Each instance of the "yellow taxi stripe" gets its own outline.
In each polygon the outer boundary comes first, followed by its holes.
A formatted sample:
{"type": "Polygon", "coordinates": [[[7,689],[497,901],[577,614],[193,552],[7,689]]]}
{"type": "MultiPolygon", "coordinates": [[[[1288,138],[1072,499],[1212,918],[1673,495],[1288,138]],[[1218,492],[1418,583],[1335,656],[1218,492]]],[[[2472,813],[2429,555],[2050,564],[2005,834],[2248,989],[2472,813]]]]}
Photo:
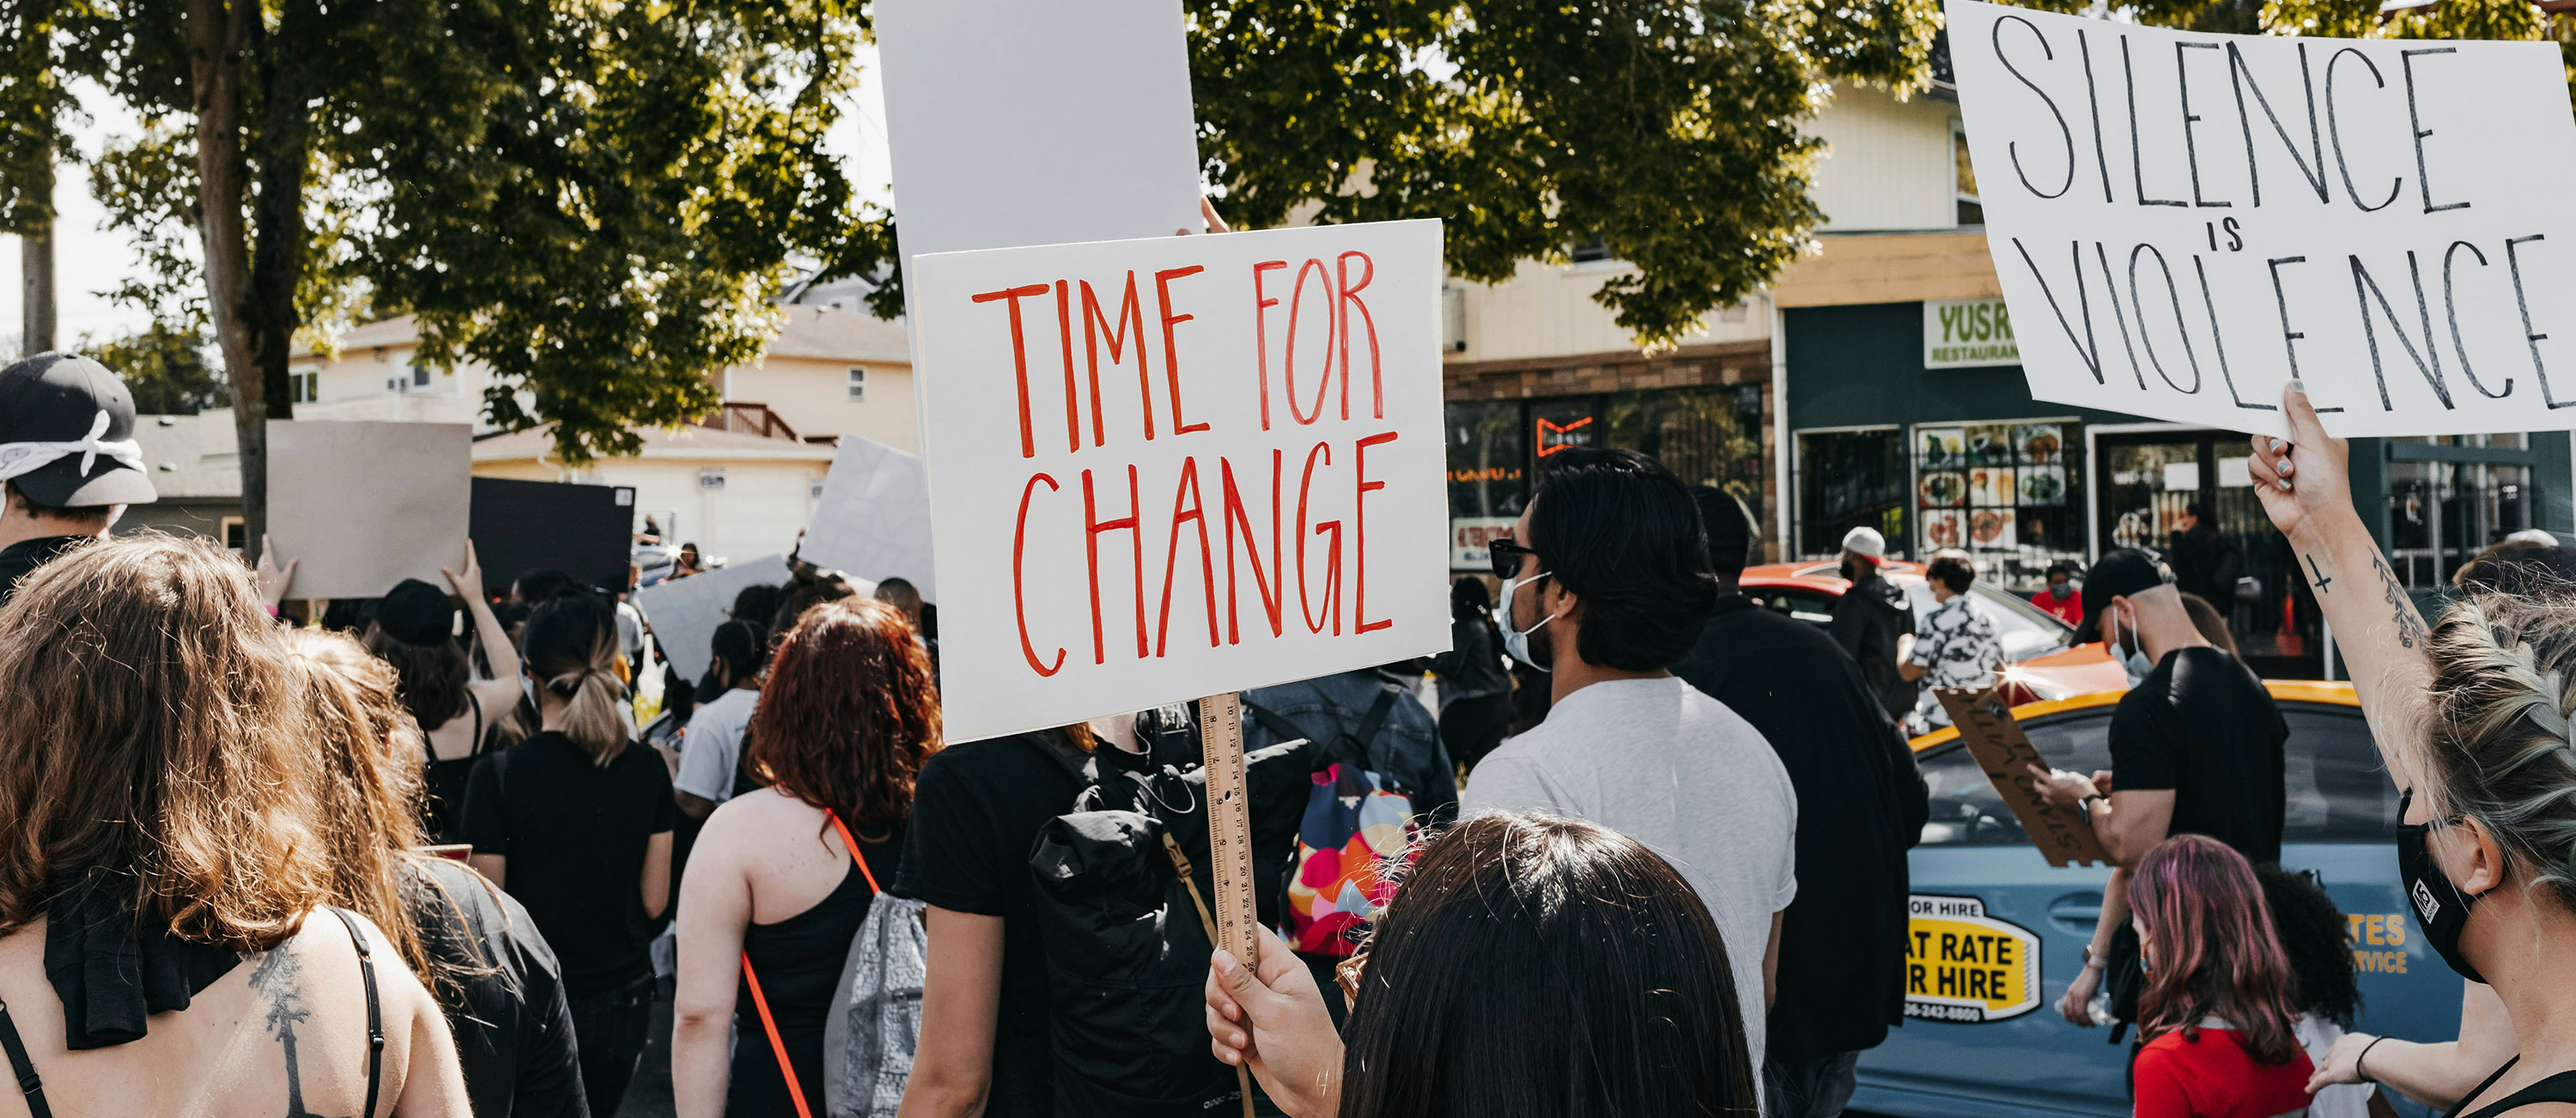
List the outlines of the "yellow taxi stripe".
{"type": "MultiPolygon", "coordinates": [[[[2276,701],[2293,701],[2358,707],[2353,684],[2346,682],[2291,680],[2265,680],[2266,689],[2276,701]]],[[[2012,709],[2015,720],[2020,721],[2063,711],[2115,705],[2127,691],[2103,691],[2018,705],[2012,709]]],[[[1959,736],[1956,727],[1944,727],[1910,740],[1911,750],[1918,753],[1954,740],[1959,736]]]]}

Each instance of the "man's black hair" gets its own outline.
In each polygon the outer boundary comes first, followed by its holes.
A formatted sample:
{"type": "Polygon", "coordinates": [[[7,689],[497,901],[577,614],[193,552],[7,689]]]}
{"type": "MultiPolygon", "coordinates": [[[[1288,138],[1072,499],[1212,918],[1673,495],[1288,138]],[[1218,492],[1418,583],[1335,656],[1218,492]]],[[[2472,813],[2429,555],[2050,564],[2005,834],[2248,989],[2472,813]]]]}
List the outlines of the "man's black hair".
{"type": "Polygon", "coordinates": [[[577,578],[564,570],[553,568],[537,568],[522,572],[514,582],[519,598],[532,608],[556,598],[588,590],[577,578]]]}
{"type": "Polygon", "coordinates": [[[1955,594],[1966,592],[1974,582],[1976,573],[1971,557],[1963,550],[1953,548],[1939,550],[1932,554],[1926,569],[1926,578],[1942,585],[1955,594]]]}
{"type": "Polygon", "coordinates": [[[1711,486],[1694,486],[1691,493],[1701,518],[1707,543],[1710,567],[1717,575],[1732,577],[1740,574],[1749,565],[1756,533],[1746,510],[1738,499],[1722,490],[1711,486]]]}
{"type": "Polygon", "coordinates": [[[76,506],[53,506],[39,501],[19,488],[14,481],[0,482],[0,501],[13,496],[31,518],[63,519],[79,523],[104,523],[114,510],[114,505],[76,506]]]}
{"type": "Polygon", "coordinates": [[[2198,521],[2206,521],[2210,519],[2210,513],[2207,503],[2200,501],[2193,501],[2186,504],[2185,509],[2186,514],[2198,521]]]}
{"type": "Polygon", "coordinates": [[[1699,514],[1688,487],[1654,459],[1630,450],[1572,448],[1554,455],[1532,499],[1530,542],[1544,570],[1584,603],[1576,647],[1585,662],[1626,671],[1663,670],[1688,652],[1717,597],[1699,514]]]}

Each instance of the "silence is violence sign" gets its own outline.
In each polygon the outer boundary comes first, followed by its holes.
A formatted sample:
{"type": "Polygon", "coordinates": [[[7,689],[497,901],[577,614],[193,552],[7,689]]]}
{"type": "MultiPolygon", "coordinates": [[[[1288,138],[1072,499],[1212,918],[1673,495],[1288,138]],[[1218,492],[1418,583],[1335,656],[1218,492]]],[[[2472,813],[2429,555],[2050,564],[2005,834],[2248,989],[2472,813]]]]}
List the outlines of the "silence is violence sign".
{"type": "Polygon", "coordinates": [[[1439,346],[1440,223],[1412,221],[921,255],[912,267],[942,638],[942,687],[948,740],[971,740],[1408,658],[1448,648],[1447,533],[1439,346]]]}

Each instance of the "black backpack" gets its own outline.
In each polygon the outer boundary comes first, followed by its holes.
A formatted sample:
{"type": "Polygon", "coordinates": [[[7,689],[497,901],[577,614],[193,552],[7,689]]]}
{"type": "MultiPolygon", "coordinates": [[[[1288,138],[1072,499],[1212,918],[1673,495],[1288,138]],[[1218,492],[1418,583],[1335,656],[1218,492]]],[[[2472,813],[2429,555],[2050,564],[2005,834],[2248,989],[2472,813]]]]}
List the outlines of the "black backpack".
{"type": "MultiPolygon", "coordinates": [[[[1203,990],[1213,943],[1206,929],[1214,896],[1197,725],[1189,706],[1171,706],[1139,715],[1137,733],[1148,749],[1141,755],[1105,748],[1087,757],[1066,755],[1035,734],[1025,738],[1072,774],[1081,788],[1068,813],[1046,823],[1034,841],[1029,863],[1037,885],[1037,921],[1048,959],[1057,1113],[1110,1118],[1204,1118],[1243,1106],[1235,1069],[1214,1059],[1206,1039],[1203,990]]],[[[1273,881],[1286,871],[1310,775],[1304,740],[1267,747],[1247,756],[1256,881],[1273,881]]],[[[1278,921],[1276,891],[1258,891],[1259,918],[1267,925],[1278,921]]]]}

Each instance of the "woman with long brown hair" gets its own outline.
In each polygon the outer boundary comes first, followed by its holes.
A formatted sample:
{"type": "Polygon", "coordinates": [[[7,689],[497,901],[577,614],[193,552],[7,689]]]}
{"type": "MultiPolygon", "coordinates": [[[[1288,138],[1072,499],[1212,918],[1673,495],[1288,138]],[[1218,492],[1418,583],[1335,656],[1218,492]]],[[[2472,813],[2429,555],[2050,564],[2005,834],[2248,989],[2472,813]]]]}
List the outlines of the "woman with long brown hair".
{"type": "Polygon", "coordinates": [[[672,1075],[681,1118],[713,1118],[725,1114],[789,1114],[821,1110],[824,1018],[852,939],[900,861],[918,772],[941,744],[941,715],[926,651],[899,610],[883,601],[850,598],[811,607],[778,647],[749,731],[748,768],[767,787],[727,800],[709,819],[686,870],[680,913],[672,1075]]]}
{"type": "Polygon", "coordinates": [[[478,1118],[580,1114],[583,1090],[559,963],[524,908],[463,863],[426,852],[420,821],[419,731],[399,696],[396,671],[347,635],[319,629],[299,629],[282,634],[312,713],[325,780],[322,797],[334,900],[375,920],[445,1008],[456,1037],[467,1093],[478,1118]]]}
{"type": "Polygon", "coordinates": [[[2307,1083],[2313,1069],[2294,1032],[2302,1009],[2289,959],[2277,937],[2269,904],[2250,862],[2230,846],[2206,836],[2187,834],[2166,839],[2141,858],[2128,885],[2130,909],[2139,937],[2146,982],[2140,996],[2140,1045],[2130,1070],[2137,1118],[2257,1118],[2300,1111],[2308,1105],[2307,1083]]]}
{"type": "Polygon", "coordinates": [[[29,575],[0,615],[0,929],[0,1042],[32,1113],[260,1115],[288,1113],[467,1115],[454,1045],[437,1005],[392,948],[395,940],[362,915],[330,907],[334,894],[311,718],[246,567],[212,544],[150,535],[92,544],[29,575]]]}

